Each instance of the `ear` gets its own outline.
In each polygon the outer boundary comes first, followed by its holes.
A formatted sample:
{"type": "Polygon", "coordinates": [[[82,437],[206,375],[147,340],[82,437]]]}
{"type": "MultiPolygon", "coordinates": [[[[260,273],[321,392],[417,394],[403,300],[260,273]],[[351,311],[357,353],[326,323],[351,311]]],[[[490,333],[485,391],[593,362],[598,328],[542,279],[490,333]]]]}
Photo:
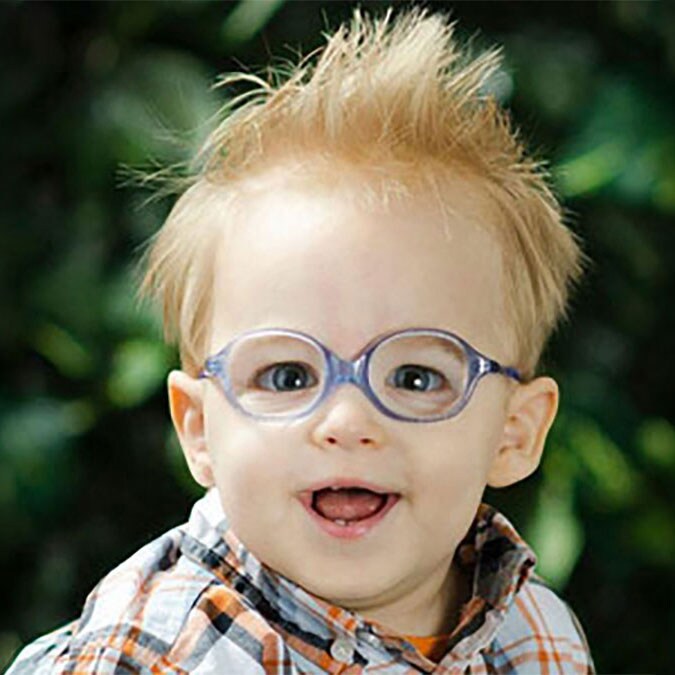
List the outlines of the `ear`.
{"type": "Polygon", "coordinates": [[[203,411],[203,393],[201,381],[191,377],[181,370],[173,370],[168,377],[168,392],[171,417],[181,446],[191,473],[195,480],[204,487],[211,487],[214,483],[211,461],[206,442],[203,411]]]}
{"type": "Polygon", "coordinates": [[[507,415],[500,446],[495,454],[489,471],[487,484],[494,488],[504,487],[522,480],[534,472],[539,465],[547,435],[557,412],[559,399],[559,390],[556,381],[549,377],[539,377],[527,383],[518,385],[512,394],[507,407],[507,415]]]}

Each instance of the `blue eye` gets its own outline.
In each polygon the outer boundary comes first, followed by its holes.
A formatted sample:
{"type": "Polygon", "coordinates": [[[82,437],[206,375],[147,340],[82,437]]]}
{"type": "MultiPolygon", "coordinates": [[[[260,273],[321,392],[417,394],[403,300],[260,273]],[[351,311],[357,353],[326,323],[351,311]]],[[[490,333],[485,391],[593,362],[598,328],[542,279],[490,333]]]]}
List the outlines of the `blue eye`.
{"type": "Polygon", "coordinates": [[[446,378],[438,372],[431,369],[420,366],[412,365],[405,365],[396,369],[392,378],[394,386],[403,388],[408,390],[426,392],[432,389],[441,389],[446,378]],[[434,383],[439,386],[434,387],[429,387],[429,385],[434,383]]]}
{"type": "Polygon", "coordinates": [[[303,364],[294,362],[287,362],[274,365],[265,369],[255,378],[256,382],[261,384],[265,388],[270,388],[274,391],[287,392],[294,391],[316,384],[317,380],[309,372],[303,364]]]}

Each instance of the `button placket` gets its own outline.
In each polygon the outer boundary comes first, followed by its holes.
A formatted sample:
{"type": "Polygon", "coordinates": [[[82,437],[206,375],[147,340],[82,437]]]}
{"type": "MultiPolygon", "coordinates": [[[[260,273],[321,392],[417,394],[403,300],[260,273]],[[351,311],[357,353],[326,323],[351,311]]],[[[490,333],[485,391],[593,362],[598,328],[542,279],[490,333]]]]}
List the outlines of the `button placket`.
{"type": "Polygon", "coordinates": [[[377,648],[381,646],[381,642],[379,638],[375,635],[371,633],[367,632],[363,634],[362,639],[364,642],[372,647],[377,648]]]}

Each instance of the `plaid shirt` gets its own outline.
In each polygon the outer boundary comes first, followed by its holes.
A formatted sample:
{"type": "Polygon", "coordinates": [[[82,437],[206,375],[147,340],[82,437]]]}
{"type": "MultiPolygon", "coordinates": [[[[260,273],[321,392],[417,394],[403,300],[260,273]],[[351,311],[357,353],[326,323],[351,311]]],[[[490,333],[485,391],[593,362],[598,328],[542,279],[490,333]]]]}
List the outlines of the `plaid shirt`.
{"type": "Polygon", "coordinates": [[[595,673],[585,635],[570,608],[532,572],[537,558],[504,516],[483,502],[467,535],[457,549],[456,560],[473,572],[473,590],[440,663],[427,658],[410,640],[380,624],[323,601],[260,563],[234,535],[222,510],[217,492],[213,489],[195,503],[188,523],[173,529],[146,545],[102,579],[88,597],[80,618],[26,646],[5,675],[161,673],[284,674],[292,675],[327,673],[350,675],[360,673],[462,675],[468,673],[595,673]]]}

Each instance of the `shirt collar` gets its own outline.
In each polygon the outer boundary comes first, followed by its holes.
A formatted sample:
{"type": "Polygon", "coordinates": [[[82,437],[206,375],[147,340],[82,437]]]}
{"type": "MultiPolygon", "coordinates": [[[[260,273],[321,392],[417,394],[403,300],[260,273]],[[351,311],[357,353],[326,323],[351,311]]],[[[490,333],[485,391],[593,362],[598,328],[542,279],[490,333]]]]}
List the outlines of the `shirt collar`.
{"type": "Polygon", "coordinates": [[[495,508],[485,503],[481,503],[469,530],[457,548],[456,559],[464,568],[472,571],[473,577],[472,600],[476,597],[485,600],[489,607],[504,611],[508,610],[519,590],[532,573],[537,560],[534,553],[507,518],[495,508]]]}
{"type": "MultiPolygon", "coordinates": [[[[259,561],[234,533],[222,508],[217,490],[213,487],[194,506],[184,532],[182,552],[242,594],[259,608],[261,602],[301,628],[324,637],[353,637],[354,632],[367,626],[373,632],[394,641],[405,638],[374,622],[368,622],[357,614],[335,606],[309,593],[289,579],[277,573],[259,561]]],[[[487,643],[504,617],[519,590],[532,573],[536,562],[536,556],[505,516],[489,504],[481,503],[467,533],[457,548],[454,559],[472,575],[472,598],[464,605],[459,624],[452,633],[454,645],[481,629],[481,642],[487,643]]]]}

